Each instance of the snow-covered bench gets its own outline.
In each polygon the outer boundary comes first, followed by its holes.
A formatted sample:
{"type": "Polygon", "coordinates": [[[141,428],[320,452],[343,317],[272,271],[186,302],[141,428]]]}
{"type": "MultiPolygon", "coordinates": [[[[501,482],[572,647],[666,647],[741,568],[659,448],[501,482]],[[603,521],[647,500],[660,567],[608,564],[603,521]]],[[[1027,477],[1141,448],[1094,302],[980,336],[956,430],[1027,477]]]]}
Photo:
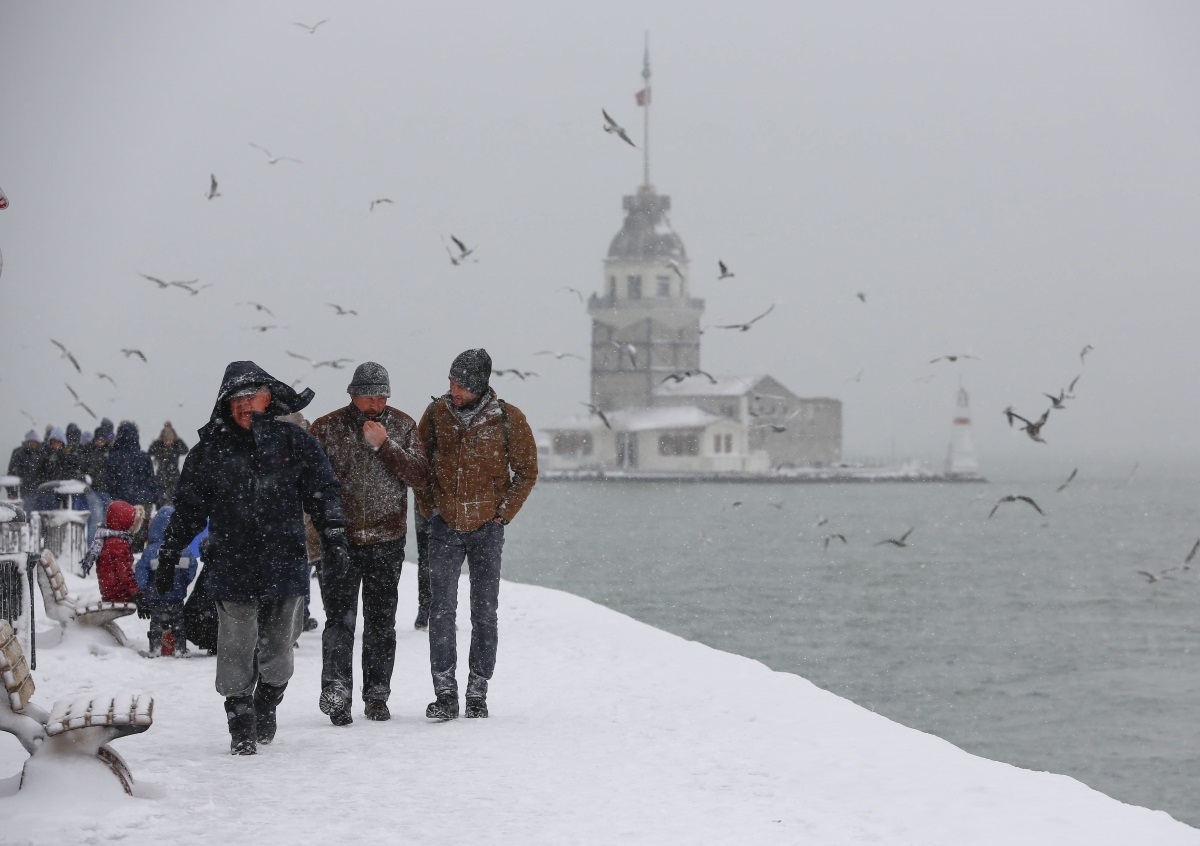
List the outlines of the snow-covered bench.
{"type": "Polygon", "coordinates": [[[52,553],[48,550],[43,550],[38,561],[37,580],[40,587],[47,616],[65,626],[72,621],[101,628],[110,634],[122,645],[127,645],[127,639],[115,620],[136,612],[138,606],[131,602],[109,602],[101,600],[82,604],[70,594],[63,575],[52,553]]]}
{"type": "Polygon", "coordinates": [[[0,729],[13,734],[30,755],[22,772],[21,787],[31,778],[55,779],[55,768],[72,760],[96,759],[105,765],[120,781],[125,793],[132,794],[133,779],[128,767],[120,755],[108,746],[112,740],[147,730],[153,723],[153,698],[145,694],[126,693],[61,700],[55,703],[49,712],[30,701],[35,686],[22,649],[13,629],[7,621],[0,620],[0,672],[5,692],[4,703],[0,705],[0,729]]]}

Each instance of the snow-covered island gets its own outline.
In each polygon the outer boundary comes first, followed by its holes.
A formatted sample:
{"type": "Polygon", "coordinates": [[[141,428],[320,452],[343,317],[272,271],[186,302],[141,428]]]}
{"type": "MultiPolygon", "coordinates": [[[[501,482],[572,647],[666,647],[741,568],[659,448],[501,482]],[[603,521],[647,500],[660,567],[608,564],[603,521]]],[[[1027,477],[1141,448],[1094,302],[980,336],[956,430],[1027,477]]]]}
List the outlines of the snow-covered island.
{"type": "MultiPolygon", "coordinates": [[[[113,743],[135,775],[134,797],[125,796],[115,778],[65,773],[58,780],[36,779],[17,791],[25,754],[12,736],[0,733],[0,842],[14,846],[66,843],[231,844],[458,842],[513,844],[777,844],[1054,844],[1200,844],[1200,832],[1161,812],[1123,804],[1065,776],[1026,770],[973,756],[936,737],[903,727],[787,673],[674,636],[567,593],[505,581],[501,592],[499,661],[490,696],[491,719],[433,723],[422,715],[431,696],[426,635],[409,629],[403,600],[390,722],[369,723],[356,703],[354,725],[336,729],[319,710],[320,633],[301,636],[295,676],[280,710],[278,738],[252,758],[230,757],[221,698],[213,691],[213,658],[146,659],[100,631],[72,625],[59,644],[38,650],[34,701],[48,708],[55,700],[103,690],[145,691],[156,698],[151,730],[113,743]]],[[[129,616],[120,621],[133,644],[144,648],[145,622],[129,616]]],[[[459,637],[464,662],[468,636],[465,577],[459,637]]],[[[408,565],[401,583],[401,597],[415,596],[415,565],[408,565]]],[[[68,575],[73,592],[84,595],[96,585],[68,575]]]]}

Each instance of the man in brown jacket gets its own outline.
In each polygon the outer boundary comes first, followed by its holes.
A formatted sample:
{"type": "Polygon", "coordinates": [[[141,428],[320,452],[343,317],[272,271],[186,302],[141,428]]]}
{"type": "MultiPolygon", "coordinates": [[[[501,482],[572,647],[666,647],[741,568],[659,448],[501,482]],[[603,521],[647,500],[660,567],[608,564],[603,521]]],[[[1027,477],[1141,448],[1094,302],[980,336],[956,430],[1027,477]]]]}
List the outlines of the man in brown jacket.
{"type": "Polygon", "coordinates": [[[322,689],[319,706],[335,726],[351,724],[353,650],[360,583],[362,594],[364,625],[362,652],[364,714],[368,719],[380,721],[391,718],[387,704],[396,651],[395,619],[398,600],[397,588],[404,557],[408,487],[423,488],[427,485],[429,468],[412,417],[386,404],[391,387],[387,370],[373,361],[359,365],[348,388],[351,404],[316,420],[309,430],[324,450],[340,482],[350,554],[349,567],[340,573],[324,566],[321,587],[327,618],[322,639],[322,689]]]}
{"type": "Polygon", "coordinates": [[[455,359],[449,372],[449,392],[428,406],[417,429],[431,467],[430,488],[417,494],[417,505],[429,521],[429,566],[432,598],[429,624],[430,662],[436,701],[427,706],[426,717],[448,721],[459,716],[455,625],[461,567],[465,558],[470,576],[471,639],[465,713],[468,718],[488,717],[486,694],[496,661],[498,592],[505,527],[516,516],[534,486],[538,474],[536,441],[522,411],[498,398],[488,386],[493,365],[484,348],[466,350],[455,359]]]}

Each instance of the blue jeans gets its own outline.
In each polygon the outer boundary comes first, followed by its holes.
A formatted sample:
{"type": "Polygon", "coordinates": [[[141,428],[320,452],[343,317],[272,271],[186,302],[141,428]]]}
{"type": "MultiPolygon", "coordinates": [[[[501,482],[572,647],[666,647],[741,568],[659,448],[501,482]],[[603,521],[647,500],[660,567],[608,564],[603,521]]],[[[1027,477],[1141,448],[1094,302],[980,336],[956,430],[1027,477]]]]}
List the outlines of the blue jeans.
{"type": "Polygon", "coordinates": [[[457,661],[456,616],[461,568],[465,558],[468,566],[470,586],[471,640],[469,656],[469,676],[466,693],[468,697],[484,697],[495,666],[498,640],[497,615],[502,550],[504,541],[504,526],[491,521],[471,532],[457,532],[450,529],[440,515],[435,515],[429,522],[429,561],[431,596],[431,610],[429,626],[430,662],[435,694],[457,695],[456,665],[457,661]]]}
{"type": "Polygon", "coordinates": [[[362,645],[363,700],[388,701],[397,643],[395,623],[398,600],[398,584],[404,559],[405,537],[398,540],[366,545],[349,544],[351,569],[344,576],[326,572],[320,585],[326,613],[326,621],[322,636],[322,687],[338,686],[348,695],[352,693],[353,656],[359,593],[361,584],[364,627],[362,645]]]}

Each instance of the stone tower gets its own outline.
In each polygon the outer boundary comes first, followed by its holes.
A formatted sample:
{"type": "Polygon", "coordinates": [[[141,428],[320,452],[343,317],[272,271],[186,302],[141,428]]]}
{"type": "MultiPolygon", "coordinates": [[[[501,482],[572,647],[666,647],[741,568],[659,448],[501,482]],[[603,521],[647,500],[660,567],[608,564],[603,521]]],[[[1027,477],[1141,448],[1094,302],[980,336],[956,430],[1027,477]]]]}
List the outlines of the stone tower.
{"type": "Polygon", "coordinates": [[[650,184],[643,184],[635,195],[624,197],[625,222],[612,241],[604,265],[604,293],[592,296],[587,307],[592,320],[591,401],[604,411],[652,406],[652,392],[668,373],[700,368],[700,319],[704,305],[703,300],[689,297],[688,261],[682,241],[670,227],[666,214],[670,207],[670,196],[658,195],[650,184]]]}
{"type": "Polygon", "coordinates": [[[602,293],[591,296],[587,307],[592,320],[591,401],[603,411],[653,406],[652,392],[668,373],[700,368],[700,319],[704,305],[703,300],[690,297],[688,280],[689,264],[682,241],[669,224],[670,196],[658,194],[651,183],[649,165],[650,64],[647,45],[642,74],[645,85],[636,98],[643,111],[643,183],[634,195],[624,197],[625,221],[611,243],[605,260],[602,293]]]}

